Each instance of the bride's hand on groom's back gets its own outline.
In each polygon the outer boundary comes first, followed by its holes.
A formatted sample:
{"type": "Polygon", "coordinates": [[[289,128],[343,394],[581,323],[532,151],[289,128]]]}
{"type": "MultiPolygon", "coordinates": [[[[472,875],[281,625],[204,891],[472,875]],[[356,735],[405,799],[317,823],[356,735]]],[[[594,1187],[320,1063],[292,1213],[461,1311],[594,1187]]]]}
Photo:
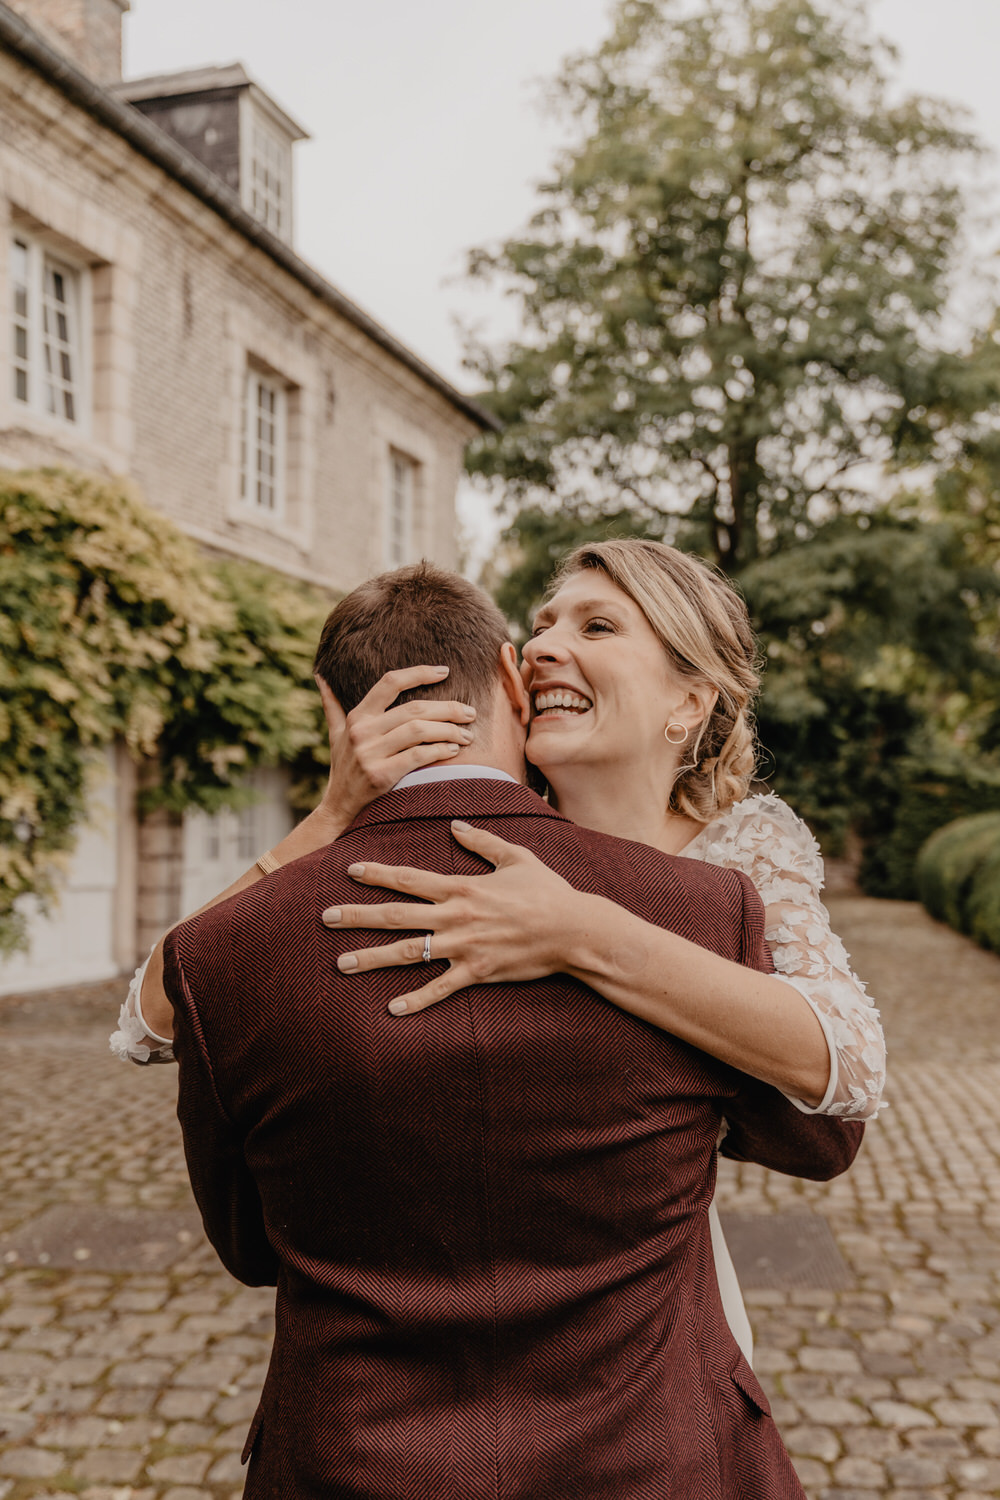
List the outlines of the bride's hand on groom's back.
{"type": "Polygon", "coordinates": [[[365,806],[386,792],[411,771],[452,757],[473,740],[472,725],[477,714],[471,706],[453,701],[419,700],[392,707],[400,693],[441,681],[447,676],[447,667],[421,666],[387,672],[352,711],[346,715],[328,684],[317,675],[315,679],[321,695],[329,735],[331,767],[329,781],[317,814],[329,819],[339,834],[365,806]]]}
{"type": "MultiPolygon", "coordinates": [[[[496,867],[485,875],[444,875],[412,868],[369,863],[349,866],[348,874],[361,884],[404,893],[433,904],[416,907],[410,902],[328,908],[321,916],[326,926],[338,929],[419,930],[430,934],[431,961],[448,960],[449,968],[426,984],[395,999],[388,1008],[396,1015],[415,1013],[473,984],[528,981],[561,971],[586,898],[525,848],[462,822],[451,823],[455,840],[496,867]]],[[[337,963],[346,974],[424,962],[425,936],[342,954],[337,963]]]]}

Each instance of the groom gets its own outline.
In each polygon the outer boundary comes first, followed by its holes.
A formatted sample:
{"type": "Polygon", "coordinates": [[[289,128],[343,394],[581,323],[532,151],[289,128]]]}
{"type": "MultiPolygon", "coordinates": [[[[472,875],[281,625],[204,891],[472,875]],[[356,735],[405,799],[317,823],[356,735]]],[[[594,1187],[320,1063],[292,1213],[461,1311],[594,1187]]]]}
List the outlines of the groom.
{"type": "Polygon", "coordinates": [[[334,608],[324,632],[319,662],[335,663],[339,692],[359,699],[387,669],[432,660],[450,665],[448,692],[478,708],[476,743],[439,769],[414,773],[366,809],[340,839],[175,929],[166,940],[165,984],[174,1007],[180,1115],[191,1179],[210,1239],[231,1273],[249,1284],[277,1284],[277,1333],[263,1395],[247,1441],[249,1500],[805,1500],[760,1388],[733,1341],[719,1303],[707,1218],[720,1118],[729,1121],[726,1155],[823,1179],[845,1170],[857,1150],[862,1127],[800,1113],[779,1094],[619,1010],[570,977],[468,989],[416,1019],[397,1021],[386,1006],[413,985],[407,968],[342,975],[335,961],[358,937],[324,927],[319,914],[332,904],[380,901],[384,893],[353,883],[346,870],[359,859],[477,875],[484,866],[451,838],[450,819],[463,817],[527,847],[571,881],[731,959],[769,971],[760,900],[744,877],[572,826],[524,786],[524,696],[503,619],[488,599],[464,580],[424,564],[368,581],[334,608]]]}

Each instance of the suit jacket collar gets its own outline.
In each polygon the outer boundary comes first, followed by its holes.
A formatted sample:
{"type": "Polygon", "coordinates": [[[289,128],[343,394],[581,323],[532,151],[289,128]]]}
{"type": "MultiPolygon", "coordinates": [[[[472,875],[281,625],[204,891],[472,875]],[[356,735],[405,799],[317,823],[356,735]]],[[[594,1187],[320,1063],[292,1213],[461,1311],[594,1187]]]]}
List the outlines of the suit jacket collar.
{"type": "Polygon", "coordinates": [[[351,825],[351,830],[373,825],[420,819],[472,819],[534,816],[567,821],[534,792],[521,785],[506,781],[471,778],[430,783],[392,791],[374,801],[360,813],[351,825]]]}

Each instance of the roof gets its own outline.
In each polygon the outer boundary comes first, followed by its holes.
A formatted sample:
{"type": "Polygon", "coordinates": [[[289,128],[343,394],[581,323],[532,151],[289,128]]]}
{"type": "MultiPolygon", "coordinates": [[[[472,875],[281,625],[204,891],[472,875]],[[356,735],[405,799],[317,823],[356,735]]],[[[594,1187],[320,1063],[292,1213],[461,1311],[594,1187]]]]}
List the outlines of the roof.
{"type": "Polygon", "coordinates": [[[107,88],[97,85],[0,0],[0,44],[42,75],[62,93],[176,180],[296,279],[319,300],[339,314],[428,385],[482,430],[499,431],[501,423],[474,399],[462,393],[317,272],[244,209],[237,194],[164,131],[107,88]]]}
{"type": "Polygon", "coordinates": [[[117,82],[105,86],[112,94],[131,103],[137,103],[152,99],[173,99],[220,90],[248,90],[275,116],[293,140],[309,139],[309,133],[248,74],[242,64],[238,63],[211,66],[117,82]]]}

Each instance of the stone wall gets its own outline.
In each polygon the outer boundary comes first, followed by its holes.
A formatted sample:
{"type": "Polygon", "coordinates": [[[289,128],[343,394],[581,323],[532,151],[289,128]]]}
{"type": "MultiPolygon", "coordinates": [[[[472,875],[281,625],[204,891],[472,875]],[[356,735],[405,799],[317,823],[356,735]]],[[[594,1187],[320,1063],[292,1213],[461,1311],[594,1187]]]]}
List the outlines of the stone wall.
{"type": "Polygon", "coordinates": [[[130,9],[130,0],[5,0],[8,4],[83,71],[100,83],[109,83],[120,79],[122,72],[122,14],[130,9]]]}
{"type": "MultiPolygon", "coordinates": [[[[0,49],[0,364],[0,466],[62,465],[134,479],[147,501],[212,553],[245,557],[340,592],[386,566],[387,499],[392,453],[401,451],[417,465],[412,553],[448,566],[456,563],[455,497],[465,445],[477,430],[471,418],[170,175],[11,53],[0,49]],[[15,230],[79,272],[88,359],[83,421],[62,424],[14,402],[9,372],[12,317],[9,245],[15,230]],[[271,522],[239,502],[241,397],[248,367],[266,371],[286,385],[288,401],[287,515],[271,522]]],[[[136,828],[132,780],[121,797],[114,952],[124,968],[181,914],[184,829],[162,813],[136,828]]],[[[29,21],[63,29],[112,21],[121,0],[20,0],[29,21]]]]}

